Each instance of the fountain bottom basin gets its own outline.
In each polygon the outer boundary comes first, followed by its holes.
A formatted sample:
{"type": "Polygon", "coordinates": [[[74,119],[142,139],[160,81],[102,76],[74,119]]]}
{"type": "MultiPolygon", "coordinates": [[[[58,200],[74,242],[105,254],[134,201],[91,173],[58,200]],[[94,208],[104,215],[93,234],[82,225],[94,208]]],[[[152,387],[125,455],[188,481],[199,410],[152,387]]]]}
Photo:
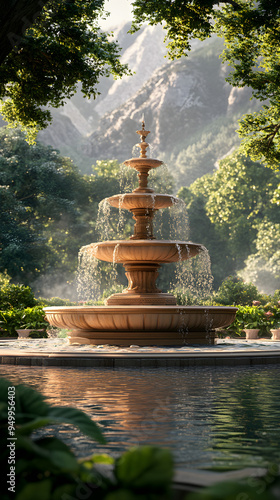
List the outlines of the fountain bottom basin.
{"type": "Polygon", "coordinates": [[[210,345],[215,343],[215,329],[227,326],[234,321],[235,315],[237,309],[233,307],[169,306],[101,306],[88,307],[82,306],[78,307],[45,307],[46,318],[52,326],[70,329],[71,333],[69,337],[70,343],[89,344],[109,344],[123,346],[134,344],[141,346],[145,345],[166,346],[178,346],[196,344],[210,345]]]}

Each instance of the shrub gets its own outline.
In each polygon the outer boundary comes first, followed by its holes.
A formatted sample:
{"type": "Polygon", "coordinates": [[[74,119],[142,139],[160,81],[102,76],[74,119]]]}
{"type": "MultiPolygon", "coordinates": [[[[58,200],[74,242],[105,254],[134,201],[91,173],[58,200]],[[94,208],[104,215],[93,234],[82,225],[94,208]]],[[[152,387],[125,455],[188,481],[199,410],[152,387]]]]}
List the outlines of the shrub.
{"type": "Polygon", "coordinates": [[[0,325],[2,336],[8,336],[15,337],[17,336],[16,329],[20,327],[19,326],[21,318],[21,311],[16,309],[12,309],[4,311],[0,311],[0,325]]]}
{"type": "Polygon", "coordinates": [[[5,335],[16,336],[16,329],[30,329],[34,330],[45,329],[50,325],[44,318],[45,314],[41,306],[37,306],[35,307],[30,307],[23,309],[12,309],[4,311],[0,311],[0,325],[5,335]]]}
{"type": "Polygon", "coordinates": [[[7,273],[7,271],[3,272],[5,273],[0,273],[0,290],[5,284],[5,286],[9,284],[11,280],[11,278],[7,273]]]}
{"type": "Polygon", "coordinates": [[[29,286],[11,284],[9,283],[4,283],[0,289],[0,310],[5,310],[14,308],[19,309],[23,309],[27,307],[31,307],[35,306],[37,302],[34,296],[33,292],[29,286]]]}
{"type": "Polygon", "coordinates": [[[172,292],[176,299],[177,304],[185,306],[186,305],[196,305],[200,304],[200,300],[189,291],[183,292],[177,288],[176,289],[172,291],[172,292]]]}
{"type": "Polygon", "coordinates": [[[230,276],[225,279],[219,288],[215,296],[215,301],[222,305],[251,305],[254,300],[261,300],[262,297],[255,285],[251,283],[247,284],[239,277],[230,276]]]}
{"type": "Polygon", "coordinates": [[[21,311],[20,312],[20,326],[17,328],[28,329],[36,330],[41,329],[46,329],[49,324],[44,318],[45,314],[43,310],[40,306],[37,306],[32,308],[30,307],[26,308],[21,311]]]}
{"type": "Polygon", "coordinates": [[[58,297],[53,297],[48,299],[46,298],[39,297],[38,301],[38,305],[39,304],[44,307],[59,306],[73,306],[77,305],[77,302],[72,302],[68,299],[62,299],[58,297]]]}

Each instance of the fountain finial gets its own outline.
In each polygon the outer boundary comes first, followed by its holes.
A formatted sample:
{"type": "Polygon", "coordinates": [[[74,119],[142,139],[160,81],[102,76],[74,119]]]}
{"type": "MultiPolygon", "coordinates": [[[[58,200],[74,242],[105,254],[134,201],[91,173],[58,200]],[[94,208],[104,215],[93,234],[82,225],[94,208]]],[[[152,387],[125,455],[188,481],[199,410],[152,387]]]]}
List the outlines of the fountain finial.
{"type": "Polygon", "coordinates": [[[145,130],[145,126],[144,115],[142,117],[142,129],[135,132],[140,135],[141,139],[141,143],[137,144],[137,146],[141,148],[140,157],[143,158],[147,158],[147,156],[146,151],[149,145],[146,141],[146,138],[150,131],[145,130]]]}

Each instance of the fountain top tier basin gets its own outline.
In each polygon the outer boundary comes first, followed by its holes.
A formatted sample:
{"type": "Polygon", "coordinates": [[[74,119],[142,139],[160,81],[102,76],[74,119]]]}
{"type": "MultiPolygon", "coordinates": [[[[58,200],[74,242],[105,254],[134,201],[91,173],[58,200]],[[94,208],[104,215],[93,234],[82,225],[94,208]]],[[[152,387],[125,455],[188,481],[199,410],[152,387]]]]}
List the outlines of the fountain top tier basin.
{"type": "Polygon", "coordinates": [[[179,199],[171,195],[165,194],[152,193],[132,192],[133,193],[118,194],[111,197],[107,198],[107,200],[111,206],[122,209],[127,209],[132,211],[135,209],[150,209],[157,210],[163,208],[171,207],[179,202],[179,199]]]}
{"type": "Polygon", "coordinates": [[[124,165],[129,166],[133,168],[139,172],[149,172],[152,168],[157,168],[163,164],[163,162],[157,159],[154,159],[145,157],[142,157],[138,158],[131,158],[127,160],[124,161],[124,165]]]}
{"type": "Polygon", "coordinates": [[[193,257],[205,249],[202,245],[190,242],[162,240],[136,240],[116,240],[93,243],[82,248],[82,253],[87,253],[100,260],[117,263],[154,263],[159,264],[183,261],[193,257]]]}
{"type": "Polygon", "coordinates": [[[128,160],[124,161],[124,165],[131,167],[138,171],[139,186],[132,192],[149,193],[153,193],[155,189],[148,187],[148,180],[149,170],[160,167],[163,163],[162,161],[150,158],[144,157],[143,156],[139,158],[132,158],[128,160]]]}

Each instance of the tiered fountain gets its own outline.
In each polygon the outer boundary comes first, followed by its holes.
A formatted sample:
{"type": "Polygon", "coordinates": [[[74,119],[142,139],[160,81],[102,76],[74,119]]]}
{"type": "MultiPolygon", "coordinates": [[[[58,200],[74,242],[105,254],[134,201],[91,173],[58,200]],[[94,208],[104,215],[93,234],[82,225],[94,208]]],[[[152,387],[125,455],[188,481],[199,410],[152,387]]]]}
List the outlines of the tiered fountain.
{"type": "Polygon", "coordinates": [[[162,345],[214,344],[215,328],[228,326],[234,319],[237,308],[229,307],[221,307],[177,306],[175,297],[171,294],[162,292],[155,286],[160,264],[183,261],[195,256],[205,249],[202,245],[190,242],[162,240],[155,239],[153,235],[153,216],[158,209],[170,207],[179,200],[166,194],[156,194],[148,185],[149,171],[160,166],[162,162],[156,159],[148,158],[146,152],[148,145],[146,138],[149,133],[142,121],[142,129],[137,132],[141,137],[139,158],[133,158],[123,162],[128,166],[137,170],[140,185],[130,193],[116,195],[107,199],[111,206],[127,209],[132,213],[135,221],[134,234],[129,240],[120,240],[106,241],[89,245],[83,249],[98,259],[109,262],[122,263],[125,268],[129,286],[121,293],[115,294],[108,298],[105,306],[59,307],[45,307],[46,316],[51,325],[72,330],[70,337],[70,343],[91,344],[109,344],[125,346],[133,345],[162,345]]]}

